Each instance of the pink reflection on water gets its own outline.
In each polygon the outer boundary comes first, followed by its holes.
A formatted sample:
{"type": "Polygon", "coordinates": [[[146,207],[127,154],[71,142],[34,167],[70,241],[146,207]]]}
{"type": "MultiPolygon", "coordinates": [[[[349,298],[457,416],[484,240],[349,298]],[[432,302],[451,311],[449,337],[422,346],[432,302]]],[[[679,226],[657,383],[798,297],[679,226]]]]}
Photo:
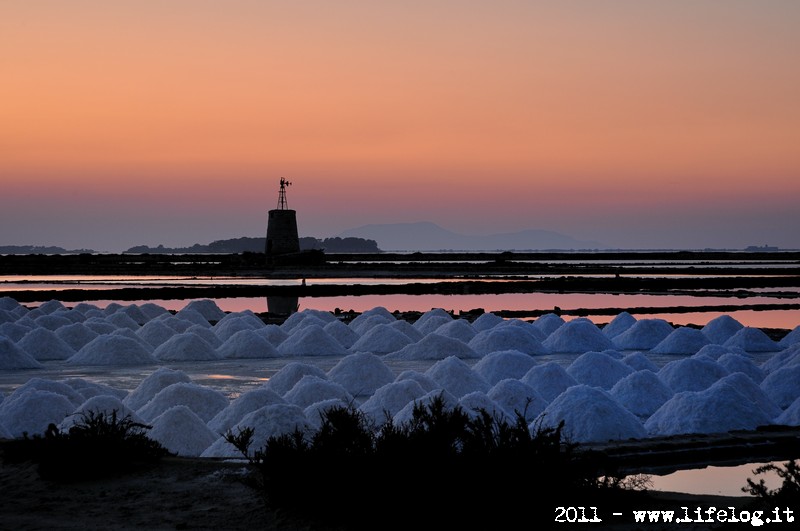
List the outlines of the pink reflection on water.
{"type": "Polygon", "coordinates": [[[740,489],[746,486],[748,477],[756,481],[764,479],[769,489],[777,489],[781,484],[781,480],[775,473],[761,474],[757,476],[752,471],[760,465],[753,463],[749,464],[723,467],[716,466],[678,471],[664,476],[651,476],[653,490],[677,492],[702,495],[706,494],[726,496],[751,496],[744,492],[740,489]]]}

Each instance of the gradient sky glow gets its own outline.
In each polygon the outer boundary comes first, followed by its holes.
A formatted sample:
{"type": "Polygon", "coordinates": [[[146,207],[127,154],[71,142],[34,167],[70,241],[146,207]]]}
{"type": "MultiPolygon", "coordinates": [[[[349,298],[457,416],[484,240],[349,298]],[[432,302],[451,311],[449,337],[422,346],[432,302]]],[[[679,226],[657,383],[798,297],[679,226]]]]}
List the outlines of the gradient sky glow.
{"type": "Polygon", "coordinates": [[[456,232],[485,233],[538,228],[623,248],[718,248],[768,244],[800,249],[800,2],[789,0],[643,2],[636,0],[405,1],[401,2],[228,0],[103,1],[11,0],[0,3],[0,245],[32,244],[119,251],[138,244],[190,245],[223,238],[264,235],[267,211],[276,206],[279,177],[290,179],[289,206],[297,210],[300,235],[326,237],[363,224],[430,220],[456,232]]]}

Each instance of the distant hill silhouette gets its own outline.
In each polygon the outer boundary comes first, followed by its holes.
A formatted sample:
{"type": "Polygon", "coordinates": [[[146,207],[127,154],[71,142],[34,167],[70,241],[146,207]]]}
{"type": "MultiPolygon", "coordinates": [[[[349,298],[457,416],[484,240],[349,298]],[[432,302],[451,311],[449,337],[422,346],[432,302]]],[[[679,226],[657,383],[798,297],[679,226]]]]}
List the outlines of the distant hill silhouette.
{"type": "Polygon", "coordinates": [[[585,250],[602,248],[601,244],[593,241],[580,241],[557,232],[542,230],[527,230],[516,232],[485,235],[468,235],[456,233],[430,222],[417,222],[415,223],[380,224],[367,225],[340,233],[340,237],[357,237],[373,239],[385,250],[431,251],[450,250],[466,251],[557,250],[585,250]]]}
{"type": "Polygon", "coordinates": [[[57,246],[43,246],[21,245],[8,245],[6,246],[0,246],[0,254],[5,254],[9,255],[16,254],[82,254],[87,253],[92,254],[96,251],[89,249],[68,250],[57,246]]]}
{"type": "MultiPolygon", "coordinates": [[[[233,239],[219,240],[206,244],[195,244],[189,247],[181,247],[173,248],[160,245],[153,247],[142,245],[132,247],[124,253],[140,254],[234,254],[248,252],[261,253],[265,251],[266,237],[242,237],[233,239]]],[[[333,253],[340,252],[382,252],[374,240],[352,237],[342,238],[338,237],[321,239],[310,237],[302,237],[300,241],[300,250],[318,249],[333,253]]]]}

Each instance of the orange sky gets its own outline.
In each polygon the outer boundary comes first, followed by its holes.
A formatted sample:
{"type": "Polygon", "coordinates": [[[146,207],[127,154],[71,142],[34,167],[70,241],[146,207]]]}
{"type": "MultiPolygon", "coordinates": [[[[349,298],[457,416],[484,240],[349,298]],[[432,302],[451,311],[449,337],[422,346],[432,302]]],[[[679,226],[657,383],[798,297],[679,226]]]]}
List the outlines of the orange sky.
{"type": "Polygon", "coordinates": [[[0,3],[0,174],[4,195],[0,244],[35,243],[117,250],[141,243],[179,245],[264,232],[266,210],[275,206],[279,177],[295,181],[288,200],[298,211],[301,234],[325,237],[362,224],[430,220],[456,231],[485,232],[543,228],[620,247],[724,247],[766,243],[800,248],[800,70],[796,66],[800,52],[800,3],[793,0],[662,2],[615,1],[385,2],[313,2],[170,0],[162,2],[25,0],[0,3]]]}

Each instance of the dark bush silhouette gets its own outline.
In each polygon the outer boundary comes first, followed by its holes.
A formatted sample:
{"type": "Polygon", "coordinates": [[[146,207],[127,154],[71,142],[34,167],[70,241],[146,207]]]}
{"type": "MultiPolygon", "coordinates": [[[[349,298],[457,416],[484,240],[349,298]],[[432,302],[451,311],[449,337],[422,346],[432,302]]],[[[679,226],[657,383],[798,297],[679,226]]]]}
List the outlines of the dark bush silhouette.
{"type": "Polygon", "coordinates": [[[257,470],[262,491],[269,506],[317,520],[317,525],[344,525],[350,528],[408,529],[413,526],[427,528],[506,529],[552,522],[554,503],[578,504],[582,496],[597,503],[597,475],[594,469],[572,452],[575,446],[562,441],[562,425],[531,430],[521,414],[512,424],[483,411],[472,417],[459,407],[447,408],[440,396],[426,405],[417,404],[410,422],[399,426],[388,422],[377,428],[360,412],[352,407],[334,407],[323,413],[321,428],[310,436],[301,432],[269,438],[264,446],[252,452],[253,431],[248,429],[226,435],[226,439],[240,450],[257,470]]]}
{"type": "Polygon", "coordinates": [[[749,478],[747,480],[747,486],[743,487],[742,491],[762,499],[767,502],[771,506],[795,506],[800,499],[800,468],[796,460],[792,460],[781,466],[770,463],[758,467],[753,471],[755,475],[760,475],[772,472],[776,473],[782,480],[781,486],[776,489],[770,489],[767,487],[764,479],[760,479],[756,482],[749,478]]]}
{"type": "Polygon", "coordinates": [[[90,412],[80,414],[80,419],[66,432],[61,431],[52,423],[44,434],[10,441],[5,448],[5,458],[10,462],[32,461],[38,464],[39,475],[44,479],[63,482],[76,481],[112,476],[132,471],[154,463],[170,453],[158,443],[148,438],[145,431],[151,427],[133,421],[129,416],[118,418],[116,410],[109,414],[90,412]]]}

